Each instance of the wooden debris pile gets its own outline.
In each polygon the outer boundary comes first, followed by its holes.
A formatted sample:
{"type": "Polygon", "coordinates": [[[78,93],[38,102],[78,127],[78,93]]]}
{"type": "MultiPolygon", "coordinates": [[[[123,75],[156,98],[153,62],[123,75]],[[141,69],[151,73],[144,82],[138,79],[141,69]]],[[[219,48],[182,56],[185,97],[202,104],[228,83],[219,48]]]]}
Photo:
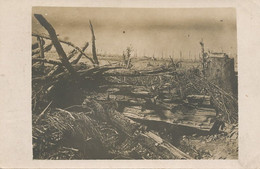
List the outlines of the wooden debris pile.
{"type": "Polygon", "coordinates": [[[235,98],[225,93],[213,85],[200,78],[200,72],[196,68],[180,72],[173,66],[147,70],[136,70],[130,69],[130,54],[123,68],[120,64],[110,65],[100,65],[96,52],[94,30],[91,21],[90,26],[92,34],[92,58],[84,52],[88,47],[88,42],[81,49],[70,42],[59,39],[52,25],[41,15],[35,14],[34,16],[47,31],[50,35],[34,34],[31,35],[37,38],[37,43],[32,45],[32,69],[33,73],[32,82],[33,89],[32,98],[33,124],[33,150],[35,159],[193,159],[188,154],[184,153],[175,146],[183,135],[190,135],[195,134],[207,135],[213,125],[217,112],[227,115],[223,120],[228,123],[236,123],[237,119],[235,114],[236,108],[234,104],[235,98]],[[46,59],[45,54],[51,50],[54,45],[60,60],[46,59]],[[65,53],[61,43],[74,48],[69,53],[65,53]],[[90,62],[86,64],[78,62],[83,56],[90,62]]]}

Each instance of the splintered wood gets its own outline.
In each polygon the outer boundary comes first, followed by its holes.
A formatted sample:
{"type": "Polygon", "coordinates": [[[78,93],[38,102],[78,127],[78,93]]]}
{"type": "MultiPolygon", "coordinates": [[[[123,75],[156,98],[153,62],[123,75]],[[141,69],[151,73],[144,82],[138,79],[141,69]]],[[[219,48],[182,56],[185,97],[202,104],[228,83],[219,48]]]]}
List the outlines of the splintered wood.
{"type": "Polygon", "coordinates": [[[94,28],[90,20],[89,25],[91,32],[92,58],[85,53],[90,43],[86,42],[81,49],[70,42],[59,39],[53,26],[40,14],[33,15],[47,31],[49,35],[32,33],[32,36],[37,38],[37,43],[32,44],[32,86],[33,133],[34,159],[193,159],[195,158],[179,148],[180,142],[183,136],[190,136],[197,135],[204,136],[218,133],[223,124],[237,124],[237,99],[232,92],[227,91],[230,87],[222,89],[219,85],[211,82],[206,76],[214,76],[208,72],[213,71],[213,67],[207,67],[207,56],[204,50],[204,44],[201,42],[203,57],[203,71],[196,68],[186,70],[182,69],[179,62],[175,62],[171,56],[169,64],[149,69],[133,69],[134,59],[130,58],[132,49],[128,47],[123,60],[112,64],[101,64],[103,60],[97,57],[94,28]],[[66,53],[61,43],[68,45],[72,50],[66,53]],[[49,52],[53,52],[51,58],[46,57],[49,52]],[[88,61],[82,61],[82,55],[88,61]],[[53,45],[57,51],[52,51],[53,45]],[[55,58],[55,52],[59,58],[55,58]]]}

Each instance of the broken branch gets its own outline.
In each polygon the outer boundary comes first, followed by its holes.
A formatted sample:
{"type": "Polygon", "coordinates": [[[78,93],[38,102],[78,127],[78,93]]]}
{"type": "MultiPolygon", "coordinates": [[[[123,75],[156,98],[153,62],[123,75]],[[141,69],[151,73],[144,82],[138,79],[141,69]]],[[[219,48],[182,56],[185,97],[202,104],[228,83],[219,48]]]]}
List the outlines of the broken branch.
{"type": "MultiPolygon", "coordinates": [[[[75,60],[74,60],[70,63],[74,64],[78,63],[78,62],[81,58],[82,57],[82,53],[80,53],[75,60]]],[[[89,45],[88,41],[83,47],[82,49],[83,53],[87,48],[89,45]]]]}
{"type": "Polygon", "coordinates": [[[37,118],[35,121],[35,123],[37,123],[39,119],[43,116],[52,103],[52,100],[41,113],[37,118]]]}

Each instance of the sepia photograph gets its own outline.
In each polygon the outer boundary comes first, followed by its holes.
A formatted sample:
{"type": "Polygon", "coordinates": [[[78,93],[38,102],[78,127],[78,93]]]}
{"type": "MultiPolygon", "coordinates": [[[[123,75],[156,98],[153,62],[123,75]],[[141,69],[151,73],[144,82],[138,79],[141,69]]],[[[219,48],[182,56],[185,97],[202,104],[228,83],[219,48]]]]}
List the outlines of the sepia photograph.
{"type": "Polygon", "coordinates": [[[33,160],[92,160],[105,159],[109,160],[158,159],[183,160],[237,160],[239,152],[238,139],[238,86],[237,21],[236,8],[138,8],[104,7],[65,7],[33,6],[31,13],[31,45],[29,50],[31,55],[31,90],[32,146],[33,160]]]}

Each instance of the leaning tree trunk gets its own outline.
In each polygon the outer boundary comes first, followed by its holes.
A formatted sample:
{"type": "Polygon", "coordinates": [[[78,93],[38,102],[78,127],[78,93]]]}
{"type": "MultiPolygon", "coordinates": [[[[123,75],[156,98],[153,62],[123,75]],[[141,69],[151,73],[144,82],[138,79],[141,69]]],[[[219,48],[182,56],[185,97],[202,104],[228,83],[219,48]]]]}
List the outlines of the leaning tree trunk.
{"type": "Polygon", "coordinates": [[[57,52],[61,61],[66,68],[72,75],[77,76],[77,74],[75,70],[73,68],[69,62],[65,52],[64,51],[57,37],[55,29],[52,26],[42,15],[38,14],[34,14],[35,17],[43,27],[47,30],[49,34],[53,44],[56,49],[57,52]]]}

